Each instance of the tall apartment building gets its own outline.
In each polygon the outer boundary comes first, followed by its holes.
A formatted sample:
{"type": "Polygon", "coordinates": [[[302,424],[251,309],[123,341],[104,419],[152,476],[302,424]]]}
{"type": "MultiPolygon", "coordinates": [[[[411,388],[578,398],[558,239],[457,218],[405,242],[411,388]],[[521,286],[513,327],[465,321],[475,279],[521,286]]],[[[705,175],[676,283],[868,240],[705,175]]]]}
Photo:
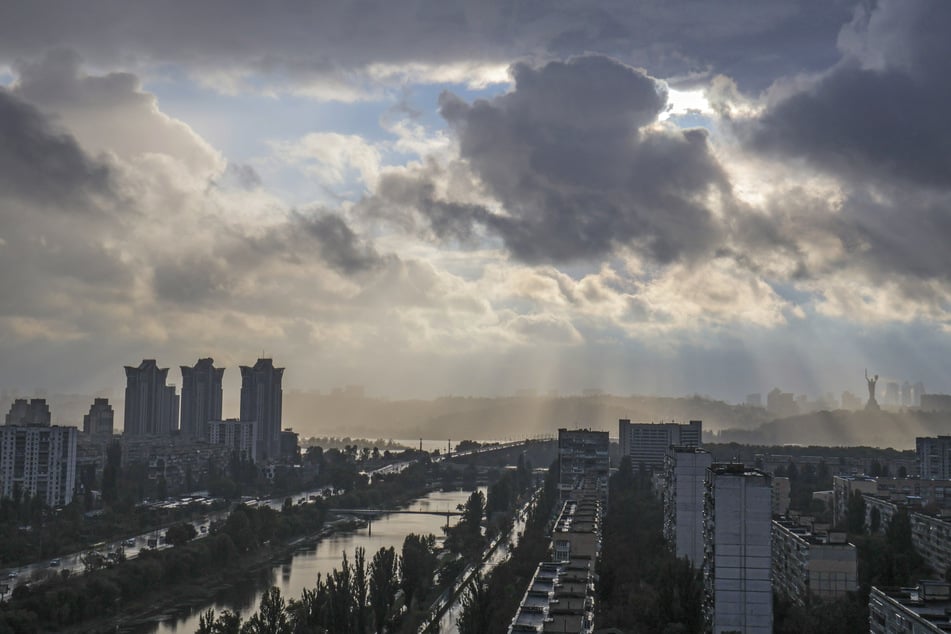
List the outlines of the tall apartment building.
{"type": "Polygon", "coordinates": [[[666,453],[669,446],[694,447],[702,447],[702,421],[692,420],[688,424],[666,423],[633,423],[628,419],[619,419],[619,434],[620,456],[630,456],[632,468],[637,469],[642,465],[649,469],[659,469],[663,467],[666,453]]]}
{"type": "Polygon", "coordinates": [[[222,416],[222,381],[224,368],[215,368],[213,358],[201,358],[193,367],[181,366],[182,379],[181,402],[181,431],[184,436],[195,439],[207,439],[207,422],[212,421],[220,421],[222,416]]]}
{"type": "Polygon", "coordinates": [[[665,463],[665,484],[663,497],[664,509],[664,534],[667,542],[678,558],[687,557],[692,564],[699,567],[702,563],[704,550],[703,533],[703,511],[706,474],[712,463],[712,457],[709,452],[693,447],[669,447],[665,463]]]}
{"type": "Polygon", "coordinates": [[[769,475],[741,464],[713,464],[708,471],[704,504],[704,611],[709,631],[715,634],[742,632],[746,634],[771,634],[773,625],[771,574],[771,500],[772,490],[769,475]]]}
{"type": "Polygon", "coordinates": [[[5,418],[5,425],[42,426],[49,426],[51,423],[51,415],[49,407],[45,399],[38,398],[28,400],[26,399],[15,399],[11,405],[10,409],[5,418]]]}
{"type": "Polygon", "coordinates": [[[602,510],[607,508],[607,490],[609,471],[609,434],[604,431],[592,431],[587,429],[571,430],[559,429],[558,440],[560,477],[559,482],[559,497],[563,500],[574,497],[576,491],[589,490],[596,490],[601,500],[602,510]]]}
{"type": "Polygon", "coordinates": [[[207,421],[208,443],[215,445],[225,445],[246,459],[257,462],[257,438],[256,429],[257,423],[253,421],[240,421],[235,419],[220,421],[207,421]]]}
{"type": "Polygon", "coordinates": [[[939,436],[935,437],[916,437],[916,450],[919,467],[919,474],[922,479],[946,480],[951,479],[951,436],[939,436]]]}
{"type": "Polygon", "coordinates": [[[77,431],[75,427],[40,425],[23,426],[17,425],[6,425],[0,428],[0,497],[17,498],[20,494],[38,497],[51,507],[66,505],[72,501],[76,481],[77,431]]]}
{"type": "Polygon", "coordinates": [[[257,359],[253,367],[241,366],[242,383],[240,402],[240,420],[245,421],[255,421],[257,425],[257,455],[259,459],[276,460],[280,455],[280,434],[282,426],[282,379],[284,368],[275,368],[272,359],[257,359]]]}
{"type": "Polygon", "coordinates": [[[89,436],[95,436],[104,438],[108,438],[112,436],[114,432],[114,411],[107,398],[95,398],[88,413],[83,417],[83,433],[89,436]]]}
{"type": "Polygon", "coordinates": [[[143,436],[167,436],[178,429],[178,420],[179,400],[174,385],[165,385],[169,368],[159,368],[154,359],[144,359],[139,367],[125,366],[127,385],[125,392],[124,434],[130,437],[143,436]]]}
{"type": "Polygon", "coordinates": [[[855,546],[847,542],[847,535],[843,532],[813,532],[811,527],[799,525],[790,520],[774,520],[772,527],[772,542],[773,586],[780,594],[804,606],[812,595],[827,599],[835,599],[858,590],[857,569],[857,554],[855,546]]]}

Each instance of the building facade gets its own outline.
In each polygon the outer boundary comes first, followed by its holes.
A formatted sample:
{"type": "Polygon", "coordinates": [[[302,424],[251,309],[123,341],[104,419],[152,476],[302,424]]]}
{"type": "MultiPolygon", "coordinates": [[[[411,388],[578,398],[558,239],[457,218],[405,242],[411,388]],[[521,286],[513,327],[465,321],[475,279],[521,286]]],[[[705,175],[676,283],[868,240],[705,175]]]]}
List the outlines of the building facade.
{"type": "Polygon", "coordinates": [[[772,527],[772,542],[773,588],[780,594],[801,605],[805,605],[811,595],[827,599],[835,599],[858,590],[856,548],[848,542],[845,532],[813,532],[811,527],[799,525],[789,520],[774,520],[772,527]]]}
{"type": "Polygon", "coordinates": [[[665,483],[663,495],[664,511],[664,534],[668,545],[676,554],[678,558],[687,557],[692,564],[698,567],[702,564],[704,548],[703,535],[703,516],[705,481],[708,470],[712,464],[712,456],[709,452],[693,447],[669,447],[665,464],[665,483]]]}
{"type": "Polygon", "coordinates": [[[5,420],[5,425],[38,426],[49,426],[51,423],[51,413],[48,405],[45,399],[38,398],[28,400],[26,399],[15,399],[11,405],[10,409],[6,415],[5,420]]]}
{"type": "Polygon", "coordinates": [[[104,438],[108,438],[112,436],[114,432],[114,411],[107,398],[95,398],[88,413],[83,417],[83,433],[89,436],[94,436],[104,438]]]}
{"type": "Polygon", "coordinates": [[[608,481],[610,463],[609,456],[609,434],[604,431],[592,431],[587,429],[571,430],[561,428],[558,435],[560,477],[559,482],[559,498],[563,500],[573,498],[579,490],[597,490],[603,508],[607,507],[608,481]]]}
{"type": "Polygon", "coordinates": [[[125,392],[124,434],[130,437],[145,436],[168,436],[178,429],[178,419],[179,401],[174,385],[165,385],[169,368],[159,368],[154,359],[144,359],[139,367],[125,366],[127,385],[125,392]]]}
{"type": "Polygon", "coordinates": [[[917,587],[911,588],[889,589],[872,587],[869,597],[869,630],[871,634],[945,634],[951,630],[951,590],[948,583],[943,581],[921,581],[917,587]]]}
{"type": "Polygon", "coordinates": [[[235,418],[223,421],[211,421],[207,422],[208,442],[213,445],[223,445],[238,453],[238,455],[253,462],[257,462],[257,436],[256,429],[257,423],[253,421],[240,421],[235,418]]]}
{"type": "Polygon", "coordinates": [[[240,420],[245,421],[255,421],[257,425],[257,457],[263,460],[277,460],[280,455],[280,434],[282,427],[282,380],[284,368],[275,368],[272,359],[263,358],[258,360],[253,367],[241,366],[242,383],[240,401],[240,420]]]}
{"type": "Polygon", "coordinates": [[[773,629],[771,537],[772,533],[770,475],[740,464],[715,464],[708,470],[704,503],[704,612],[709,631],[715,634],[742,632],[746,634],[771,634],[773,629]]]}
{"type": "Polygon", "coordinates": [[[224,368],[216,368],[212,358],[199,359],[193,367],[181,366],[182,380],[181,403],[181,431],[183,435],[195,439],[207,439],[207,422],[212,421],[220,421],[222,416],[222,381],[224,368]]]}
{"type": "Polygon", "coordinates": [[[632,468],[636,470],[643,466],[648,469],[663,469],[667,449],[671,446],[690,447],[702,447],[702,421],[692,420],[688,424],[666,423],[633,423],[628,419],[619,419],[619,437],[620,455],[630,457],[632,468]]]}
{"type": "Polygon", "coordinates": [[[935,479],[946,480],[951,479],[951,436],[939,436],[935,437],[916,437],[916,450],[919,467],[919,474],[922,479],[935,479]]]}
{"type": "Polygon", "coordinates": [[[77,427],[6,425],[0,428],[0,497],[13,498],[28,495],[39,498],[52,508],[69,504],[72,500],[76,483],[77,427]]]}

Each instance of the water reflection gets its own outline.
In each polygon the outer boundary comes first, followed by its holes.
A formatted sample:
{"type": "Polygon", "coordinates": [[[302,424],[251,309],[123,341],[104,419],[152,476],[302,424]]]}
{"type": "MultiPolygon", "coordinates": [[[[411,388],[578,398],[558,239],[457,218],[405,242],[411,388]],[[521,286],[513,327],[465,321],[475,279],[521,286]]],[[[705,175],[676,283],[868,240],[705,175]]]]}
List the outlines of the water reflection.
{"type": "MultiPolygon", "coordinates": [[[[344,551],[352,562],[353,550],[359,546],[365,547],[368,563],[374,553],[381,548],[394,547],[399,553],[405,536],[411,533],[425,534],[432,533],[441,539],[447,520],[446,515],[394,514],[375,519],[370,527],[332,535],[315,545],[304,546],[297,550],[291,558],[245,578],[217,594],[214,602],[197,608],[187,609],[171,618],[133,630],[141,634],[191,634],[196,631],[200,615],[211,606],[216,610],[231,609],[247,617],[254,613],[265,590],[273,585],[279,587],[284,598],[299,598],[303,589],[313,587],[318,574],[326,575],[340,564],[344,551]]],[[[432,492],[409,505],[407,509],[442,512],[453,510],[467,499],[471,492],[467,491],[432,492]]],[[[456,515],[449,518],[450,525],[457,521],[456,515]]]]}

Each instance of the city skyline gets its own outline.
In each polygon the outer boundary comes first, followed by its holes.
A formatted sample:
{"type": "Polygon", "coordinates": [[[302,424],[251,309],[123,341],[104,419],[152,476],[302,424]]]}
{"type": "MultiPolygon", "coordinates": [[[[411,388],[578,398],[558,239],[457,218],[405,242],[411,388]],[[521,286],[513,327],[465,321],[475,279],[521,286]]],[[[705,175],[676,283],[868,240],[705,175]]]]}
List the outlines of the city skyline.
{"type": "Polygon", "coordinates": [[[207,356],[230,368],[243,359],[270,356],[295,369],[285,389],[309,389],[361,383],[369,393],[399,398],[595,388],[614,393],[707,394],[733,402],[776,385],[799,394],[857,389],[850,378],[861,367],[951,392],[951,284],[946,277],[950,182],[946,38],[951,9],[940,1],[712,2],[557,3],[511,11],[466,2],[436,11],[397,1],[359,12],[327,5],[305,11],[213,2],[200,10],[184,2],[127,5],[87,2],[80,11],[16,0],[5,5],[0,34],[0,258],[0,357],[0,385],[84,394],[119,386],[114,370],[131,358],[190,359],[207,356]]]}

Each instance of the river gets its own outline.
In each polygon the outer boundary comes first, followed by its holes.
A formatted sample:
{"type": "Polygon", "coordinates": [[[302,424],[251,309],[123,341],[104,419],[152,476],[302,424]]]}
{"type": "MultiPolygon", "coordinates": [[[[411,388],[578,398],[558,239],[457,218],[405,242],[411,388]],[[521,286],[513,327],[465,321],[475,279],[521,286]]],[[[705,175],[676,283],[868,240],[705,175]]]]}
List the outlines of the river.
{"type": "MultiPolygon", "coordinates": [[[[432,533],[441,539],[446,516],[414,514],[390,514],[375,519],[370,527],[351,531],[336,533],[313,545],[297,550],[287,562],[277,564],[253,579],[246,579],[222,592],[213,603],[181,614],[171,615],[160,622],[134,630],[140,634],[193,634],[197,628],[200,614],[213,606],[217,613],[226,608],[239,612],[245,618],[256,611],[262,595],[272,585],[277,586],[285,599],[299,598],[303,589],[312,587],[318,574],[326,575],[340,564],[344,551],[350,560],[356,547],[365,547],[368,564],[373,554],[381,548],[394,547],[399,553],[405,536],[411,533],[424,534],[432,533]]],[[[405,508],[413,510],[425,510],[440,511],[455,510],[458,505],[464,503],[472,492],[466,491],[436,491],[416,500],[405,508]]],[[[451,524],[458,520],[452,515],[451,524]]]]}

